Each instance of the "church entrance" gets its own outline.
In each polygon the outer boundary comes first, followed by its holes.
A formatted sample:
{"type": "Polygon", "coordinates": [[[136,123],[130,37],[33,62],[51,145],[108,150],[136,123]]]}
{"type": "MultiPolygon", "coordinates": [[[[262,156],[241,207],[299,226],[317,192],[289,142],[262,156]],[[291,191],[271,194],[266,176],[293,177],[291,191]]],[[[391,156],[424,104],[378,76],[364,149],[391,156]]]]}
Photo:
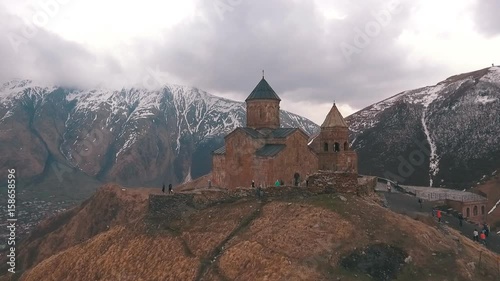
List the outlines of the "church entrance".
{"type": "Polygon", "coordinates": [[[299,185],[300,174],[297,172],[294,174],[294,185],[297,186],[299,185]]]}

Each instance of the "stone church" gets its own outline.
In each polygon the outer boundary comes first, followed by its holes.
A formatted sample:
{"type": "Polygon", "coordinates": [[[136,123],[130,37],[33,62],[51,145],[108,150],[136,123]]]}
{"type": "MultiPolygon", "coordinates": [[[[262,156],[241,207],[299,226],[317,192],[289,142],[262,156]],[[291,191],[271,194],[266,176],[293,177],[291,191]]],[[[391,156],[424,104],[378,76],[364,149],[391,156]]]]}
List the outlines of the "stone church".
{"type": "Polygon", "coordinates": [[[309,135],[299,128],[280,128],[280,98],[264,78],[263,78],[247,98],[246,103],[247,114],[246,127],[237,128],[225,137],[225,145],[212,153],[212,185],[229,188],[250,186],[253,179],[256,185],[268,186],[279,180],[288,185],[294,184],[297,180],[302,181],[310,174],[323,170],[347,173],[357,173],[357,153],[351,149],[348,139],[348,126],[337,108],[334,104],[321,126],[320,132],[312,141],[309,135]]]}

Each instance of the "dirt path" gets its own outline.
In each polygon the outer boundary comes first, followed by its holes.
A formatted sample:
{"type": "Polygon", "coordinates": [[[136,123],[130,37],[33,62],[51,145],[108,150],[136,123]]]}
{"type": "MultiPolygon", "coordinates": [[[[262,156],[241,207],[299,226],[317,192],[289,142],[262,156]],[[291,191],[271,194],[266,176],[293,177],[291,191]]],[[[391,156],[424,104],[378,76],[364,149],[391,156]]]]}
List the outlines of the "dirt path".
{"type": "MultiPolygon", "coordinates": [[[[218,259],[221,255],[224,250],[226,245],[230,240],[241,232],[245,230],[256,218],[260,217],[262,209],[266,203],[262,200],[256,207],[249,215],[242,219],[239,225],[220,243],[216,246],[204,260],[202,260],[202,264],[199,269],[198,273],[195,279],[197,281],[202,281],[207,272],[213,267],[215,267],[218,259]]],[[[217,267],[215,270],[218,274],[221,279],[227,279],[218,272],[217,267]]]]}

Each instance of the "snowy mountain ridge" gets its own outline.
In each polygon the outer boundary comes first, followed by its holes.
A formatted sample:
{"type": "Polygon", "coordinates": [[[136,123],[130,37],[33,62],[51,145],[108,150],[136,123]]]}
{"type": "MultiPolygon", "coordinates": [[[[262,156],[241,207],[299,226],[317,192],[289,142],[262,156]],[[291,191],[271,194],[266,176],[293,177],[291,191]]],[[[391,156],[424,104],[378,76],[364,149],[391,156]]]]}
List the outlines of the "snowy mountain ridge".
{"type": "MultiPolygon", "coordinates": [[[[38,149],[45,150],[35,161],[39,170],[27,174],[31,176],[39,174],[50,157],[62,163],[68,163],[89,175],[111,180],[129,178],[129,174],[146,174],[145,180],[159,182],[163,177],[178,183],[189,177],[195,177],[209,171],[210,165],[203,167],[188,167],[199,162],[206,164],[209,152],[222,144],[223,136],[236,128],[245,124],[245,107],[244,103],[218,97],[196,88],[176,85],[166,85],[156,90],[150,90],[134,88],[117,90],[97,89],[80,90],[42,84],[28,80],[14,80],[0,86],[0,129],[9,127],[14,123],[30,132],[29,138],[37,139],[40,143],[30,144],[26,141],[19,143],[14,142],[15,137],[3,137],[12,141],[9,146],[2,146],[0,149],[22,149],[26,152],[38,149]],[[175,168],[164,176],[162,170],[173,165],[175,168]],[[133,162],[138,159],[142,160],[142,165],[133,162]],[[198,151],[201,144],[206,152],[198,151]],[[193,170],[197,175],[186,174],[193,170]],[[132,173],[123,171],[131,169],[132,173]],[[198,162],[200,156],[203,160],[198,162]]],[[[311,135],[318,128],[316,124],[304,118],[283,110],[280,115],[283,127],[299,127],[311,135]]],[[[6,159],[0,166],[17,160],[6,159]]]]}
{"type": "Polygon", "coordinates": [[[489,174],[500,166],[500,161],[497,168],[492,155],[499,153],[500,135],[500,67],[491,67],[485,69],[453,76],[435,85],[403,92],[361,110],[348,117],[347,120],[352,131],[353,145],[367,162],[361,162],[361,172],[372,173],[382,176],[391,176],[397,180],[433,186],[441,186],[469,185],[480,179],[479,170],[484,170],[482,175],[489,174]],[[423,152],[425,159],[417,159],[423,152]],[[425,142],[425,149],[418,145],[425,142]],[[473,161],[477,167],[469,167],[473,161]],[[378,161],[386,165],[374,163],[378,161]],[[379,155],[374,154],[377,150],[379,155]],[[375,143],[378,147],[374,148],[375,143]]]}

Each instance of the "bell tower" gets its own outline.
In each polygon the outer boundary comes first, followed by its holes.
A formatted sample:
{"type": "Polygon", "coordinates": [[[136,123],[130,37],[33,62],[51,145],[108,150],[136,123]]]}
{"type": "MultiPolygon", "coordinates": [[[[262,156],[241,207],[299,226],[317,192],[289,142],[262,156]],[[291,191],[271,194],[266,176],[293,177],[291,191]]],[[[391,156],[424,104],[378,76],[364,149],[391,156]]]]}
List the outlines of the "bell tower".
{"type": "Polygon", "coordinates": [[[275,129],[280,127],[280,107],[279,105],[281,100],[265,79],[264,72],[261,80],[245,101],[246,102],[247,116],[246,114],[247,125],[245,126],[255,129],[275,129]]]}
{"type": "Polygon", "coordinates": [[[349,142],[349,129],[347,124],[338,109],[334,103],[330,111],[321,126],[320,133],[315,140],[316,144],[315,145],[319,160],[319,170],[328,170],[350,172],[357,173],[357,153],[351,149],[349,142]]]}

